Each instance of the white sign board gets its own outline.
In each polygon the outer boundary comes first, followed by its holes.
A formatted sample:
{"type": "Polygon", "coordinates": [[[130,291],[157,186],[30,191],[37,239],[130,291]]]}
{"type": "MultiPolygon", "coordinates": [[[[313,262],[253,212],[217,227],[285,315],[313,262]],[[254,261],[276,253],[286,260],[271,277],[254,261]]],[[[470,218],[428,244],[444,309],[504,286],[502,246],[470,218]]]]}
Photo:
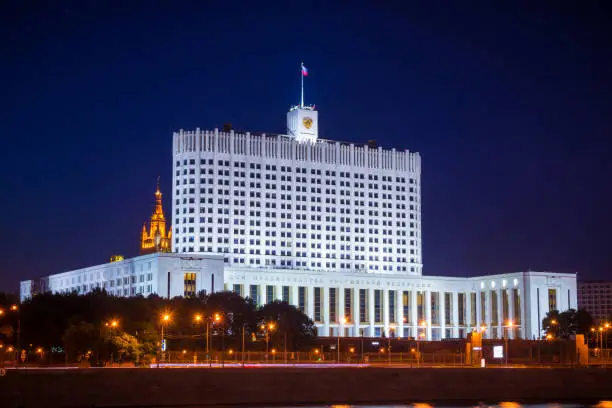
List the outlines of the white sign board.
{"type": "Polygon", "coordinates": [[[501,346],[494,346],[493,349],[493,358],[503,358],[504,356],[503,346],[499,345],[501,346]]]}

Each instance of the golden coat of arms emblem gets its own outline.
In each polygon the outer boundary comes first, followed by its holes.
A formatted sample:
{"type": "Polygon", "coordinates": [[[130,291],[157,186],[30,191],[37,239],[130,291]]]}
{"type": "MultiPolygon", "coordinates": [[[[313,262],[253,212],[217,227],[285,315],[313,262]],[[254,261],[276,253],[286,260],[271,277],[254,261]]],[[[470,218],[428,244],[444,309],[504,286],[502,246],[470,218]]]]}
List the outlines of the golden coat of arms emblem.
{"type": "Polygon", "coordinates": [[[306,118],[303,118],[303,124],[306,129],[310,129],[313,123],[313,122],[312,118],[308,117],[304,117],[306,118]]]}

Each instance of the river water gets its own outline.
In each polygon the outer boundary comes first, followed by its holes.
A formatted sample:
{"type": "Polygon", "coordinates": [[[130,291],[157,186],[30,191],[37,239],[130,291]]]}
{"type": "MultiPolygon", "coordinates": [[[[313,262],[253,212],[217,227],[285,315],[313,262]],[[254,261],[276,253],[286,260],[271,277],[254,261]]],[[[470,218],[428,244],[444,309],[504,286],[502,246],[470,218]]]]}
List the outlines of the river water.
{"type": "MultiPolygon", "coordinates": [[[[330,405],[304,406],[300,406],[300,408],[612,408],[612,401],[602,401],[595,404],[560,404],[556,403],[534,404],[521,404],[514,402],[502,402],[495,404],[487,404],[480,402],[473,405],[434,404],[422,403],[406,404],[374,405],[344,405],[340,404],[330,405]]],[[[283,408],[296,408],[288,406],[283,408]]]]}

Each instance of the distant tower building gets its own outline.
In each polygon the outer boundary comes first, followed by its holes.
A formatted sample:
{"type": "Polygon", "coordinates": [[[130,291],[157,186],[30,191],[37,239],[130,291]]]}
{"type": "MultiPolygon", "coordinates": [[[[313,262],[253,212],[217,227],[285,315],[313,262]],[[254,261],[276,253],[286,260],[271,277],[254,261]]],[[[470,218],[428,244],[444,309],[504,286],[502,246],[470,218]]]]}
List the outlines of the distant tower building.
{"type": "Polygon", "coordinates": [[[158,252],[171,252],[171,243],[172,233],[171,228],[166,229],[166,222],[162,206],[162,194],[159,187],[159,182],[158,182],[155,194],[156,203],[154,212],[150,219],[149,231],[147,232],[146,222],[143,224],[141,236],[140,253],[143,254],[148,254],[158,252]]]}

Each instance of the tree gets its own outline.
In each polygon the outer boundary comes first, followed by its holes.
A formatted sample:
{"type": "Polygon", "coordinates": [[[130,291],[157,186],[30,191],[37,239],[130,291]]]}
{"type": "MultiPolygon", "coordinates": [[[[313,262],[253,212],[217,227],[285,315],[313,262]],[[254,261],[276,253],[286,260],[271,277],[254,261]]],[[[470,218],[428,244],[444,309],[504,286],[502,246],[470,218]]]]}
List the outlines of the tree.
{"type": "Polygon", "coordinates": [[[588,335],[590,329],[593,325],[593,318],[586,310],[582,309],[577,311],[574,309],[570,309],[561,313],[556,310],[550,311],[542,321],[542,326],[548,337],[567,339],[571,336],[577,334],[581,334],[588,335]]]}
{"type": "Polygon", "coordinates": [[[311,343],[317,336],[317,332],[315,324],[309,317],[296,307],[289,304],[287,302],[276,300],[261,307],[259,311],[259,324],[275,323],[275,329],[271,331],[271,338],[274,344],[281,345],[284,341],[285,335],[288,349],[297,349],[301,345],[306,345],[311,343]]]}
{"type": "Polygon", "coordinates": [[[142,354],[142,345],[138,342],[137,338],[127,333],[123,332],[116,335],[111,338],[111,342],[113,347],[118,353],[118,359],[121,361],[127,361],[138,362],[142,354]]]}
{"type": "Polygon", "coordinates": [[[71,324],[66,330],[62,338],[63,343],[67,354],[67,360],[72,361],[80,361],[83,356],[88,355],[94,345],[98,343],[100,338],[100,332],[93,324],[82,321],[76,324],[71,324]]]}

